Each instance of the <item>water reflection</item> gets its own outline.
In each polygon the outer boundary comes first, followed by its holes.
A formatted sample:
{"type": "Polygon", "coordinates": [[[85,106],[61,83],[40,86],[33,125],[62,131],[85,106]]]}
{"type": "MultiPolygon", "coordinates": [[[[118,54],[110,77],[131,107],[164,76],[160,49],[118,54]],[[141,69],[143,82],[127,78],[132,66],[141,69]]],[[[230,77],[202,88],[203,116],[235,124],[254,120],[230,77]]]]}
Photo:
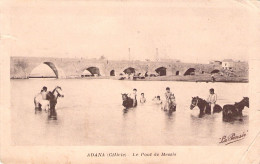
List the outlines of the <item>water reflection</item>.
{"type": "Polygon", "coordinates": [[[164,130],[167,131],[172,131],[173,129],[174,124],[175,126],[176,117],[176,113],[172,112],[165,111],[161,111],[164,112],[166,118],[165,121],[165,126],[164,130]]]}

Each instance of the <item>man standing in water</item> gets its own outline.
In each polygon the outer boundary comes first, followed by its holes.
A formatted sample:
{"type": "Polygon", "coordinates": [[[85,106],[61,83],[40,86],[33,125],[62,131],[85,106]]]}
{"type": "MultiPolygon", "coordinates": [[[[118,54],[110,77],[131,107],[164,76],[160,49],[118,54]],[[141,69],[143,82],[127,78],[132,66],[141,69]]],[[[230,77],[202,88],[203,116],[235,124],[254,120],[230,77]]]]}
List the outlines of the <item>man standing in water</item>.
{"type": "Polygon", "coordinates": [[[160,108],[163,109],[163,106],[162,101],[160,97],[161,96],[155,96],[152,100],[155,104],[160,105],[160,108]]]}
{"type": "Polygon", "coordinates": [[[217,100],[217,96],[214,92],[214,89],[212,88],[208,91],[210,91],[210,95],[208,97],[207,102],[209,103],[210,107],[210,114],[212,110],[213,111],[215,105],[217,100]]]}
{"type": "Polygon", "coordinates": [[[172,100],[175,104],[175,97],[173,93],[171,92],[169,87],[166,88],[165,98],[166,98],[164,110],[169,110],[169,104],[172,100]]]}
{"type": "Polygon", "coordinates": [[[49,101],[47,99],[47,92],[48,94],[47,89],[47,88],[45,85],[41,90],[41,92],[36,95],[34,99],[35,106],[35,110],[36,109],[40,110],[45,109],[46,112],[49,108],[49,101]]]}
{"type": "Polygon", "coordinates": [[[133,91],[132,95],[131,93],[130,96],[133,100],[133,107],[136,107],[137,105],[137,89],[134,88],[133,91]]]}
{"type": "Polygon", "coordinates": [[[146,102],[146,98],[144,97],[144,93],[141,93],[140,103],[142,103],[142,104],[146,102]]]}
{"type": "Polygon", "coordinates": [[[48,87],[44,86],[41,91],[42,99],[45,100],[47,99],[47,88],[48,87]]]}

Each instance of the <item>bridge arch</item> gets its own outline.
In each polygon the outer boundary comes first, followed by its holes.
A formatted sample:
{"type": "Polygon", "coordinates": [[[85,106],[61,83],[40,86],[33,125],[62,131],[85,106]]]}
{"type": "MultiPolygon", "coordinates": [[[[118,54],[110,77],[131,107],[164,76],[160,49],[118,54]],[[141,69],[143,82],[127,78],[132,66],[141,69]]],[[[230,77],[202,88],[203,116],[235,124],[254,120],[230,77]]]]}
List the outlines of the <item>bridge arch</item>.
{"type": "Polygon", "coordinates": [[[32,70],[29,75],[29,78],[59,78],[65,73],[57,67],[53,62],[44,62],[42,63],[41,64],[37,66],[33,69],[32,70]],[[49,67],[46,67],[47,66],[49,67]]]}
{"type": "Polygon", "coordinates": [[[165,67],[159,67],[155,69],[155,72],[159,74],[159,76],[166,76],[167,72],[167,68],[165,67]]]}
{"type": "Polygon", "coordinates": [[[84,70],[88,70],[91,74],[93,76],[101,76],[101,72],[99,68],[94,66],[89,66],[91,67],[88,67],[84,70]]]}
{"type": "Polygon", "coordinates": [[[213,69],[215,70],[211,71],[211,74],[218,73],[221,71],[217,69],[213,69]]]}
{"type": "Polygon", "coordinates": [[[195,75],[195,70],[197,69],[193,68],[189,68],[185,71],[184,76],[189,75],[195,75]]]}
{"type": "Polygon", "coordinates": [[[128,67],[126,68],[122,71],[126,74],[130,74],[128,75],[133,74],[136,72],[136,69],[132,67],[128,67]]]}
{"type": "Polygon", "coordinates": [[[115,76],[115,70],[114,69],[110,71],[110,76],[115,76]]]}

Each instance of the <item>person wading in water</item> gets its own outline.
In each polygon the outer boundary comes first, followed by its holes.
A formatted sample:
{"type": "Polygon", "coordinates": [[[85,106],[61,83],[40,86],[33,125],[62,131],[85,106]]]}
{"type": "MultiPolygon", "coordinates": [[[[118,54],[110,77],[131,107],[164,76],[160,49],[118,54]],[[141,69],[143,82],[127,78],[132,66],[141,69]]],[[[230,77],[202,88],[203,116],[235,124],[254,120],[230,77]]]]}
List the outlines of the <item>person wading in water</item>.
{"type": "Polygon", "coordinates": [[[214,89],[212,88],[209,90],[210,94],[208,97],[207,102],[208,102],[210,106],[210,109],[212,112],[215,105],[217,100],[217,96],[214,92],[214,89]]]}
{"type": "Polygon", "coordinates": [[[141,93],[140,103],[142,103],[142,104],[146,102],[146,98],[144,97],[144,93],[141,93]]]}
{"type": "Polygon", "coordinates": [[[130,96],[133,100],[133,107],[136,107],[137,105],[137,89],[134,88],[133,91],[132,95],[131,93],[130,96]]]}
{"type": "Polygon", "coordinates": [[[42,106],[44,107],[45,111],[48,111],[49,109],[49,100],[47,100],[47,95],[48,91],[47,93],[47,87],[44,86],[41,93],[42,97],[42,106]]]}
{"type": "Polygon", "coordinates": [[[161,96],[155,96],[152,100],[156,105],[160,105],[160,108],[163,109],[163,103],[160,97],[161,96]]]}
{"type": "Polygon", "coordinates": [[[34,98],[35,109],[37,110],[41,110],[44,109],[45,111],[49,110],[49,101],[47,99],[47,87],[45,86],[41,89],[40,93],[37,94],[34,98]]]}
{"type": "Polygon", "coordinates": [[[165,103],[164,110],[169,110],[169,105],[170,101],[174,101],[175,104],[175,97],[173,93],[171,92],[169,87],[167,87],[166,90],[165,96],[166,100],[165,103]]]}
{"type": "Polygon", "coordinates": [[[42,99],[45,100],[46,100],[47,96],[47,88],[48,87],[44,86],[41,91],[42,99]]]}

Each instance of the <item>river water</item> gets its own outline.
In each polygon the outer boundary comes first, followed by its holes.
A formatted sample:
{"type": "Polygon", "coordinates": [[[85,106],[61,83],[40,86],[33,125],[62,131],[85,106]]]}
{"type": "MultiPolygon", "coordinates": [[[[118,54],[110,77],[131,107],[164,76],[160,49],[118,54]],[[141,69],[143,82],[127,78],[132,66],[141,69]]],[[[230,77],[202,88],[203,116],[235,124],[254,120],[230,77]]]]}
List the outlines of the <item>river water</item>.
{"type": "MultiPolygon", "coordinates": [[[[140,145],[154,146],[159,145],[176,145],[180,146],[187,145],[224,145],[219,143],[222,136],[229,135],[234,132],[238,134],[247,133],[248,127],[248,108],[244,108],[244,112],[243,120],[231,122],[232,123],[223,122],[221,114],[208,115],[202,118],[198,118],[199,111],[196,107],[192,112],[189,108],[192,96],[198,96],[206,99],[209,93],[209,88],[214,88],[218,98],[218,104],[222,106],[226,104],[240,101],[244,96],[248,96],[248,83],[205,83],[183,82],[161,81],[124,81],[104,79],[28,79],[26,80],[11,80],[11,102],[12,136],[13,144],[18,145],[64,145],[68,146],[85,145],[129,145],[133,146],[140,145]],[[48,120],[46,112],[35,114],[33,99],[43,86],[47,86],[50,91],[57,85],[61,86],[65,97],[58,99],[58,103],[56,107],[58,115],[58,120],[48,120]],[[177,111],[171,115],[167,114],[151,101],[154,96],[159,95],[163,97],[166,87],[170,87],[176,97],[177,105],[177,111]],[[140,102],[136,108],[123,112],[121,93],[131,93],[133,88],[137,88],[138,92],[138,100],[141,92],[145,93],[147,103],[141,105],[140,102]]],[[[247,140],[245,139],[231,145],[239,145],[247,144],[247,140]]]]}

